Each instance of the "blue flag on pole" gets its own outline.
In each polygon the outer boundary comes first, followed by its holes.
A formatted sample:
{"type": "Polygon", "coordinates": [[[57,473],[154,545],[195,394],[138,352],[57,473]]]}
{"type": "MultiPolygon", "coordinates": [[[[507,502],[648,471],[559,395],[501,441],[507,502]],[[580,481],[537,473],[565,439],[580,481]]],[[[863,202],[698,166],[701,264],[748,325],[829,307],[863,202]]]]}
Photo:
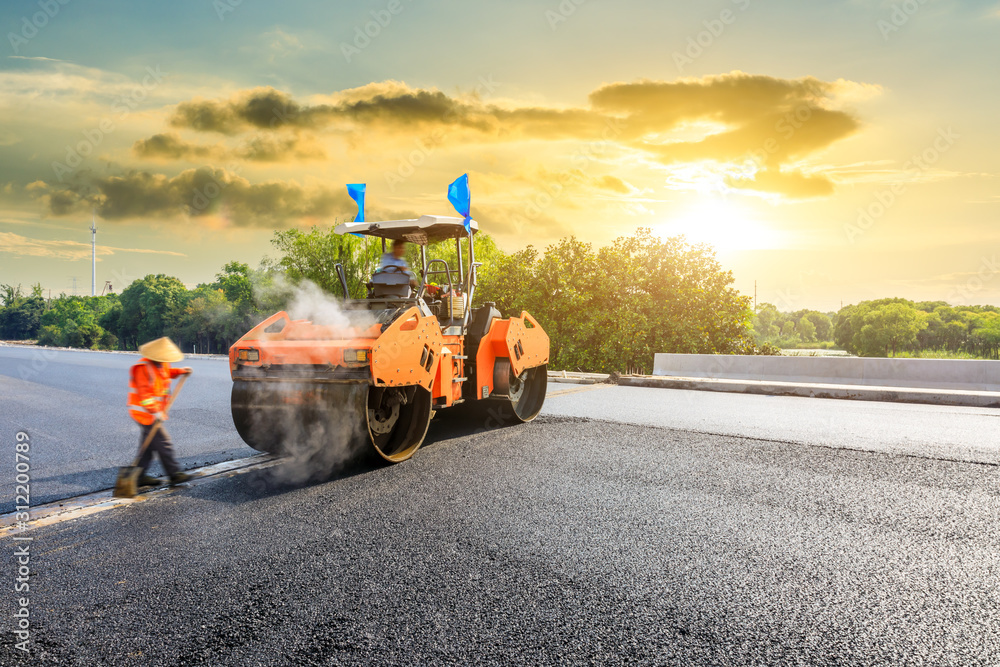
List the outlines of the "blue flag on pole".
{"type": "Polygon", "coordinates": [[[468,174],[464,174],[451,184],[448,189],[448,199],[454,207],[464,218],[463,223],[467,232],[471,232],[471,196],[468,179],[468,174]]]}
{"type": "Polygon", "coordinates": [[[364,211],[364,207],[366,184],[348,184],[347,187],[350,197],[358,204],[358,212],[355,218],[355,222],[365,222],[364,211]]]}

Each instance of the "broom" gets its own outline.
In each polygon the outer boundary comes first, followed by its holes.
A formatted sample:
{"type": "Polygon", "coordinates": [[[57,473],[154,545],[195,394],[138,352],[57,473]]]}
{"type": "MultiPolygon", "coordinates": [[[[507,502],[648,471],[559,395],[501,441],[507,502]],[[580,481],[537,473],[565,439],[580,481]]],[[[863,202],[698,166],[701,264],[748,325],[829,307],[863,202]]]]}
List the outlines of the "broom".
{"type": "MultiPolygon", "coordinates": [[[[138,465],[141,458],[163,422],[158,419],[153,425],[141,446],[136,457],[131,466],[120,467],[113,492],[113,497],[131,498],[137,495],[138,481],[141,471],[138,465]]],[[[163,412],[167,415],[176,397],[179,393],[188,376],[186,373],[181,378],[176,387],[169,397],[163,412]]]]}

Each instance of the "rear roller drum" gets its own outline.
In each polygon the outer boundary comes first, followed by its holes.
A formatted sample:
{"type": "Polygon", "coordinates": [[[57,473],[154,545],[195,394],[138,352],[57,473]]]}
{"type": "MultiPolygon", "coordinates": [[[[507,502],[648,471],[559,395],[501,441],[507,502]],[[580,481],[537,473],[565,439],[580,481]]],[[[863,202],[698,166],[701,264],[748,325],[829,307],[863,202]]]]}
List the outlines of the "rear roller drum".
{"type": "Polygon", "coordinates": [[[500,412],[506,422],[512,424],[528,422],[534,419],[539,413],[544,402],[547,385],[547,365],[523,370],[521,374],[516,376],[511,368],[509,359],[497,358],[494,367],[494,391],[492,395],[500,405],[500,412]]]}
{"type": "Polygon", "coordinates": [[[419,385],[406,387],[371,387],[368,392],[367,409],[367,421],[371,444],[378,456],[387,461],[395,463],[409,459],[421,445],[426,434],[432,414],[431,393],[419,385]]]}

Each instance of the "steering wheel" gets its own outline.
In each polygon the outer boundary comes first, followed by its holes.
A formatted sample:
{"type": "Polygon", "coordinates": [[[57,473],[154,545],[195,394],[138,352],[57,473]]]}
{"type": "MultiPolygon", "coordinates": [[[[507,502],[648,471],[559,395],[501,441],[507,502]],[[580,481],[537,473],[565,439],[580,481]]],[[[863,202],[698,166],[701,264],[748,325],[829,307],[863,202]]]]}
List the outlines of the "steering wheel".
{"type": "Polygon", "coordinates": [[[380,272],[385,273],[393,272],[398,273],[407,273],[403,268],[396,265],[390,265],[380,269],[380,272]]]}

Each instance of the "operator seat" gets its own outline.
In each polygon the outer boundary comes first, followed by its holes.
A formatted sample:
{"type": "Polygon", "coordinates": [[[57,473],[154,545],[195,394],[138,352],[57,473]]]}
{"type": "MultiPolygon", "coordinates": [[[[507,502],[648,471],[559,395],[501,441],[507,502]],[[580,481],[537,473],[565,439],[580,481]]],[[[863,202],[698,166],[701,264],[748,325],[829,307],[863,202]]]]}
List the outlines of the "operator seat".
{"type": "Polygon", "coordinates": [[[401,272],[387,272],[381,271],[375,273],[368,284],[369,294],[369,298],[383,298],[387,297],[404,298],[408,298],[412,296],[412,289],[410,285],[410,278],[409,274],[401,272]]]}

